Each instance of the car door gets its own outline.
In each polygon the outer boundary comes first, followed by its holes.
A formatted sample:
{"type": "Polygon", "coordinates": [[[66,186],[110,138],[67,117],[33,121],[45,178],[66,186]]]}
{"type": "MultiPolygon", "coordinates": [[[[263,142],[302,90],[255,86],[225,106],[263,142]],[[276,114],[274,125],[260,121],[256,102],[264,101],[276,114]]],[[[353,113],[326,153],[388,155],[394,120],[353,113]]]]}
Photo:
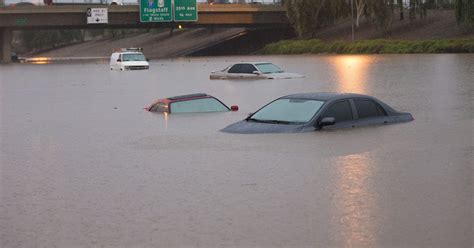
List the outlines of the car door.
{"type": "Polygon", "coordinates": [[[388,123],[388,118],[386,113],[382,106],[375,101],[371,99],[363,98],[355,98],[351,100],[356,110],[356,117],[355,126],[361,126],[378,125],[388,123]]]}
{"type": "Polygon", "coordinates": [[[231,79],[249,79],[254,78],[258,75],[252,73],[257,70],[252,64],[243,63],[239,63],[241,64],[236,64],[229,69],[228,72],[228,78],[231,79]]]}
{"type": "Polygon", "coordinates": [[[111,56],[110,63],[110,67],[111,69],[115,69],[116,71],[117,67],[117,60],[119,55],[117,53],[113,53],[111,56]]]}
{"type": "Polygon", "coordinates": [[[342,100],[332,103],[326,108],[318,119],[320,122],[323,118],[330,117],[335,118],[335,124],[330,126],[325,126],[322,130],[330,130],[342,128],[347,128],[354,127],[354,118],[353,107],[349,99],[345,99],[347,100],[342,100]]]}
{"type": "Polygon", "coordinates": [[[122,55],[120,52],[116,60],[115,65],[117,67],[117,71],[118,70],[122,69],[122,62],[123,60],[122,55]]]}
{"type": "Polygon", "coordinates": [[[242,72],[241,70],[242,64],[236,64],[229,68],[229,70],[227,72],[227,78],[230,79],[238,79],[242,77],[242,72]]]}
{"type": "Polygon", "coordinates": [[[259,74],[255,74],[254,72],[259,70],[252,64],[243,64],[241,67],[242,77],[240,78],[247,79],[256,79],[260,78],[260,76],[259,74]]]}

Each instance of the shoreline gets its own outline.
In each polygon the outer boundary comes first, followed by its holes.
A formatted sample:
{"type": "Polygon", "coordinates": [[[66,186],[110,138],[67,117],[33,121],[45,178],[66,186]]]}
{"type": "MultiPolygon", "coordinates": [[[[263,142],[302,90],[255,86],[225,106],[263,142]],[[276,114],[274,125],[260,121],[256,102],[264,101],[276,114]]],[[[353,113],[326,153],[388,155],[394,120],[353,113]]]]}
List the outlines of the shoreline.
{"type": "MultiPolygon", "coordinates": [[[[71,64],[75,63],[92,62],[103,64],[108,64],[110,57],[46,57],[24,56],[20,56],[14,63],[31,64],[55,64],[59,63],[62,64],[66,63],[71,64]]],[[[382,55],[386,56],[389,55],[439,55],[460,54],[469,55],[474,54],[474,52],[466,53],[449,53],[445,52],[421,53],[346,53],[322,52],[318,53],[304,52],[302,53],[261,53],[250,55],[243,55],[246,57],[250,56],[251,57],[279,56],[319,56],[358,55],[375,55],[373,56],[382,55]]],[[[184,56],[161,58],[154,58],[150,59],[150,63],[160,61],[161,64],[165,60],[170,61],[182,59],[192,59],[209,58],[207,57],[215,58],[224,57],[228,58],[237,57],[241,57],[238,55],[232,55],[228,56],[223,55],[219,56],[184,56]]]]}
{"type": "Polygon", "coordinates": [[[461,53],[474,53],[474,38],[466,38],[464,39],[451,39],[429,40],[388,40],[384,39],[368,40],[361,40],[352,42],[348,41],[343,41],[325,42],[319,39],[299,40],[285,40],[270,44],[264,47],[258,54],[265,55],[302,54],[438,54],[461,53]]]}

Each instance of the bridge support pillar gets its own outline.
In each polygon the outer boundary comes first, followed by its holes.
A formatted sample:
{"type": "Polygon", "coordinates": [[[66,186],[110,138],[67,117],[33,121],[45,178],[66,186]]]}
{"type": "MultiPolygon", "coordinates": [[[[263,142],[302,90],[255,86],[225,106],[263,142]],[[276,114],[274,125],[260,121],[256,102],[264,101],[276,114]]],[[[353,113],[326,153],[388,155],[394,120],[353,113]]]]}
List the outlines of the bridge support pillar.
{"type": "Polygon", "coordinates": [[[11,61],[11,52],[12,34],[12,30],[8,28],[3,28],[2,30],[0,27],[0,63],[10,63],[11,61]]]}

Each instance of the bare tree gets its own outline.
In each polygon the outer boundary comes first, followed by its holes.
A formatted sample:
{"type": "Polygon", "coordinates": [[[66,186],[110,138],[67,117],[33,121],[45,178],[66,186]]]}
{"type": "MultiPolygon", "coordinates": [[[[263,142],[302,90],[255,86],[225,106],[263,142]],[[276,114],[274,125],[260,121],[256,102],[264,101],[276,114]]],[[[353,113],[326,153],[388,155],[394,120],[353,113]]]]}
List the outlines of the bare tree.
{"type": "Polygon", "coordinates": [[[458,24],[464,24],[469,27],[474,27],[474,0],[456,0],[455,3],[455,14],[458,24]]]}
{"type": "Polygon", "coordinates": [[[367,13],[366,11],[367,16],[372,22],[376,24],[377,27],[381,29],[385,32],[387,32],[391,26],[392,20],[393,1],[391,0],[367,0],[367,13]]]}
{"type": "Polygon", "coordinates": [[[364,11],[366,7],[366,0],[353,0],[355,1],[356,9],[356,26],[359,27],[359,24],[360,18],[364,13],[364,11]]]}

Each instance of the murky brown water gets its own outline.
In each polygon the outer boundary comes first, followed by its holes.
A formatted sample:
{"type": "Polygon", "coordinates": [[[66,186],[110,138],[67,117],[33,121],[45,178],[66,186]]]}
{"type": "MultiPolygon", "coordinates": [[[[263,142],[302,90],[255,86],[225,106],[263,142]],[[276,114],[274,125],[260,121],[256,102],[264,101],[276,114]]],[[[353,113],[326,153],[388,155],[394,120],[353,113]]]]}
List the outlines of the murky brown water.
{"type": "Polygon", "coordinates": [[[110,72],[105,62],[35,65],[20,64],[0,66],[0,244],[1,248],[20,247],[473,247],[473,99],[474,55],[391,55],[387,56],[308,56],[203,58],[153,61],[150,71],[110,72]],[[240,119],[274,98],[292,93],[314,91],[343,91],[372,94],[398,110],[411,112],[416,120],[405,124],[347,130],[298,134],[236,135],[217,132],[225,126],[240,119]],[[141,109],[157,98],[204,91],[220,98],[229,105],[238,104],[241,110],[236,113],[165,115],[149,113],[141,109]],[[249,81],[209,81],[209,71],[224,67],[232,61],[268,60],[290,71],[307,75],[305,79],[249,81]]]}

